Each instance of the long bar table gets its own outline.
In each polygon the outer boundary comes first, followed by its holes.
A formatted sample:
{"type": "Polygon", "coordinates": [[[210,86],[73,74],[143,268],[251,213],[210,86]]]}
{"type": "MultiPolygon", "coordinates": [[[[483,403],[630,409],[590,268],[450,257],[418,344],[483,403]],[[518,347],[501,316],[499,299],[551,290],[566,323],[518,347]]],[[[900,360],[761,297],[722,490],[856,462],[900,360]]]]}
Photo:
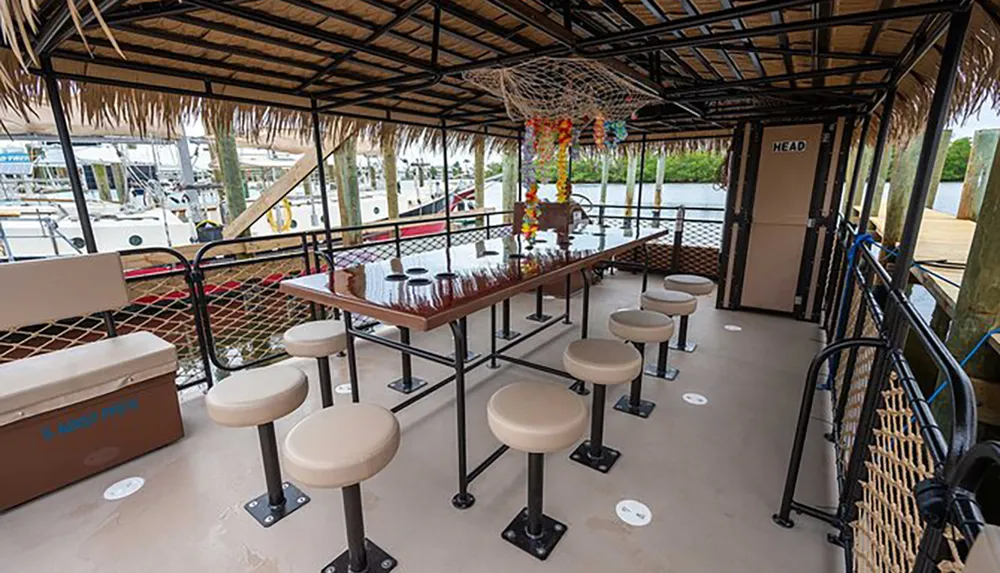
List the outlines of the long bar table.
{"type": "MultiPolygon", "coordinates": [[[[353,266],[328,273],[313,274],[282,281],[280,291],[321,305],[338,308],[343,312],[352,400],[360,401],[355,345],[356,337],[396,350],[402,354],[403,378],[392,387],[409,394],[425,385],[410,376],[410,360],[413,356],[454,368],[454,373],[393,407],[393,413],[403,410],[453,381],[455,385],[458,446],[458,490],[451,502],[459,510],[473,506],[475,498],[469,491],[469,484],[508,449],[502,445],[471,471],[467,467],[465,374],[485,363],[496,368],[498,359],[573,380],[566,371],[505,354],[508,350],[559,323],[570,324],[571,275],[578,272],[583,276],[581,338],[588,336],[589,300],[589,281],[586,270],[645,244],[669,233],[666,229],[617,229],[589,227],[565,237],[551,232],[540,232],[533,244],[518,236],[491,239],[445,249],[353,266]],[[538,305],[534,317],[542,324],[498,348],[496,338],[509,339],[509,301],[515,295],[536,289],[538,305]],[[491,348],[489,354],[470,358],[467,339],[466,317],[489,306],[491,310],[491,348]],[[409,330],[426,331],[448,324],[454,339],[454,353],[447,357],[410,344],[409,330]],[[565,279],[565,311],[556,317],[541,316],[541,288],[561,278],[565,279]],[[354,313],[400,328],[399,342],[352,326],[354,313]],[[496,333],[496,305],[503,302],[504,330],[496,333]]],[[[644,257],[642,288],[645,292],[648,280],[648,257],[644,257]]],[[[587,392],[581,381],[574,381],[573,389],[581,393],[587,392]]]]}

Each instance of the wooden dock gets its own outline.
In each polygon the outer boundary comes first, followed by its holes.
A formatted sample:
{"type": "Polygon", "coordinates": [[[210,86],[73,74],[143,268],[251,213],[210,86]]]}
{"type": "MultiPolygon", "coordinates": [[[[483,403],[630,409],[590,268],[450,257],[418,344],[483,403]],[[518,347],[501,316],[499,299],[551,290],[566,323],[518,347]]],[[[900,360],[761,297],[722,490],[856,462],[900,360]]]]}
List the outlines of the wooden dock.
{"type": "MultiPolygon", "coordinates": [[[[916,248],[914,260],[927,266],[929,270],[959,285],[963,284],[964,265],[966,265],[977,223],[969,220],[961,220],[952,215],[929,209],[925,209],[916,248]],[[949,265],[940,267],[927,265],[928,262],[949,263],[949,265]],[[950,268],[953,264],[961,268],[950,268]]],[[[929,291],[939,305],[949,317],[954,318],[955,308],[960,288],[930,274],[915,265],[911,272],[916,280],[929,291]]],[[[872,219],[872,223],[879,234],[884,224],[885,209],[872,219]]],[[[992,335],[991,346],[1000,353],[1000,335],[992,335]]]]}

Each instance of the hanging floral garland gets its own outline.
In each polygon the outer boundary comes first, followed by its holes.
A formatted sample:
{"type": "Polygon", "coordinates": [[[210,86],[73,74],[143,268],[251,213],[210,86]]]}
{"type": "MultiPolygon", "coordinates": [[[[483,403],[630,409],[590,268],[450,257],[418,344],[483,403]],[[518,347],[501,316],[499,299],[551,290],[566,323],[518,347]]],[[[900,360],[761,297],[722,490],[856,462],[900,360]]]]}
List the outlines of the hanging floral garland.
{"type": "Polygon", "coordinates": [[[606,122],[605,126],[607,146],[613,151],[626,139],[628,134],[625,121],[623,120],[614,121],[606,122]]]}
{"type": "Polygon", "coordinates": [[[565,118],[558,121],[557,130],[558,128],[557,177],[556,185],[557,193],[557,202],[562,203],[567,203],[569,199],[570,189],[568,178],[568,165],[569,149],[572,141],[573,129],[573,123],[571,119],[565,118]]]}
{"type": "Polygon", "coordinates": [[[593,135],[596,148],[599,152],[603,152],[605,148],[606,133],[605,130],[605,119],[603,113],[598,113],[595,118],[593,128],[593,135]]]}
{"type": "Polygon", "coordinates": [[[537,119],[530,119],[526,121],[524,139],[522,145],[522,178],[527,188],[521,230],[522,235],[529,240],[533,240],[538,230],[538,186],[535,159],[535,152],[537,147],[536,130],[537,124],[541,122],[537,119]]]}

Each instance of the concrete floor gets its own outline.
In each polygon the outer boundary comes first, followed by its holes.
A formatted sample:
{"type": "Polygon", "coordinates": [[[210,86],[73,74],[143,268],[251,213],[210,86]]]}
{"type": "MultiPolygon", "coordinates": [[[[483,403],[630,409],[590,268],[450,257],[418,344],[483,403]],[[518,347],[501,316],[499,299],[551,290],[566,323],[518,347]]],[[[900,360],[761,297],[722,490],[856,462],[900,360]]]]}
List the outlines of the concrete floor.
{"type": "MultiPolygon", "coordinates": [[[[671,353],[671,363],[682,370],[674,383],[647,378],[644,396],[659,405],[648,421],[611,411],[606,416],[606,443],[623,451],[623,457],[607,476],[568,461],[568,452],[546,458],[545,511],[570,527],[548,562],[537,561],[500,539],[500,532],[525,504],[526,458],[510,451],[471,485],[477,504],[463,513],[448,503],[456,488],[454,393],[450,386],[399,414],[404,436],[397,458],[380,474],[363,485],[367,535],[401,562],[397,571],[419,573],[643,571],[660,573],[787,572],[842,572],[842,552],[825,541],[826,526],[801,516],[793,530],[780,529],[769,518],[778,506],[806,367],[821,343],[817,326],[779,317],[714,310],[714,297],[702,297],[690,334],[699,344],[696,354],[671,353]],[[638,529],[616,518],[615,505],[622,499],[638,499],[652,508],[652,523],[638,529]],[[710,400],[706,406],[688,405],[680,396],[696,391],[710,400]],[[741,333],[724,330],[727,323],[742,326],[741,333]]],[[[218,427],[207,418],[202,397],[195,396],[182,404],[186,437],[176,444],[0,515],[0,570],[14,572],[98,572],[315,573],[346,547],[339,490],[307,489],[314,501],[267,531],[242,510],[242,504],[265,490],[256,431],[218,427]],[[108,485],[129,476],[143,476],[146,487],[127,499],[109,503],[101,497],[108,485]]],[[[480,368],[470,374],[468,404],[470,466],[474,466],[496,446],[485,421],[485,404],[492,393],[510,381],[547,376],[509,364],[496,371],[480,368]]],[[[800,479],[798,500],[827,507],[833,504],[832,454],[821,434],[829,429],[828,405],[818,403],[800,479]]],[[[368,343],[358,344],[362,399],[390,406],[401,399],[384,385],[398,375],[398,355],[368,343]]],[[[639,278],[620,272],[592,289],[591,336],[607,337],[606,313],[636,303],[639,278]]],[[[561,368],[561,350],[580,333],[577,325],[555,327],[515,351],[535,361],[561,368]]],[[[276,424],[279,438],[320,403],[314,368],[309,362],[295,362],[310,371],[312,391],[304,407],[276,424]]],[[[471,349],[488,349],[489,311],[470,317],[471,349]]],[[[414,335],[414,343],[442,352],[451,351],[450,331],[443,329],[414,335]]],[[[533,325],[521,319],[532,310],[533,296],[523,295],[514,300],[514,327],[523,332],[533,325]]],[[[445,368],[417,360],[414,373],[432,381],[448,374],[445,368]]],[[[346,361],[334,359],[334,381],[347,381],[346,361]]],[[[608,406],[627,390],[626,386],[610,389],[608,406]]],[[[547,301],[554,312],[564,303],[547,301]]],[[[579,317],[579,296],[573,310],[579,317]]]]}

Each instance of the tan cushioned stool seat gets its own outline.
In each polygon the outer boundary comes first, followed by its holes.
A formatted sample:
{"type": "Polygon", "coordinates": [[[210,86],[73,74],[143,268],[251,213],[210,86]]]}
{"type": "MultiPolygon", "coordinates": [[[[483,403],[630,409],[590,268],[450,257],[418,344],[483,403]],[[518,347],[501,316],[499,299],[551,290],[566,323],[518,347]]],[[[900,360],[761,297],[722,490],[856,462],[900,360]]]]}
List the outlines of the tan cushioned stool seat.
{"type": "Polygon", "coordinates": [[[614,335],[628,341],[642,343],[657,343],[669,340],[673,334],[674,328],[673,320],[667,315],[649,310],[626,309],[613,312],[609,317],[609,330],[614,335]]]}
{"type": "Polygon", "coordinates": [[[0,365],[0,426],[107,394],[124,387],[175,372],[177,368],[177,354],[174,346],[149,332],[137,332],[10,362],[0,365]]]}
{"type": "Polygon", "coordinates": [[[670,275],[665,277],[663,283],[664,288],[668,290],[675,290],[685,292],[696,296],[710,294],[714,289],[714,282],[707,278],[698,275],[679,274],[675,275],[670,275]]]}
{"type": "Polygon", "coordinates": [[[591,338],[572,342],[563,354],[563,363],[566,371],[578,379],[595,384],[610,385],[621,384],[632,381],[641,372],[642,362],[639,352],[633,347],[616,340],[591,338]]]}
{"type": "Polygon", "coordinates": [[[300,406],[307,396],[308,386],[305,374],[295,367],[278,365],[238,372],[218,383],[206,395],[206,405],[210,416],[215,422],[225,426],[240,427],[263,425],[289,414],[300,406]]]}
{"type": "Polygon", "coordinates": [[[507,386],[494,393],[487,405],[488,424],[492,432],[500,441],[516,450],[531,453],[548,453],[568,448],[581,438],[587,426],[587,408],[581,398],[562,386],[545,382],[519,382],[507,386]]]}
{"type": "Polygon", "coordinates": [[[318,487],[338,488],[357,484],[377,474],[392,460],[398,448],[400,440],[400,430],[398,422],[394,415],[386,409],[370,403],[350,403],[320,410],[310,415],[296,425],[288,434],[285,441],[285,467],[289,474],[306,485],[318,487]]]}
{"type": "Polygon", "coordinates": [[[640,298],[640,305],[642,309],[655,311],[670,316],[683,316],[693,314],[697,307],[697,300],[695,296],[686,292],[671,290],[651,290],[642,294],[640,298]]]}
{"type": "Polygon", "coordinates": [[[292,356],[301,357],[319,358],[334,355],[346,349],[346,335],[343,323],[335,320],[321,320],[304,323],[291,328],[284,333],[283,342],[287,352],[292,356]]]}

